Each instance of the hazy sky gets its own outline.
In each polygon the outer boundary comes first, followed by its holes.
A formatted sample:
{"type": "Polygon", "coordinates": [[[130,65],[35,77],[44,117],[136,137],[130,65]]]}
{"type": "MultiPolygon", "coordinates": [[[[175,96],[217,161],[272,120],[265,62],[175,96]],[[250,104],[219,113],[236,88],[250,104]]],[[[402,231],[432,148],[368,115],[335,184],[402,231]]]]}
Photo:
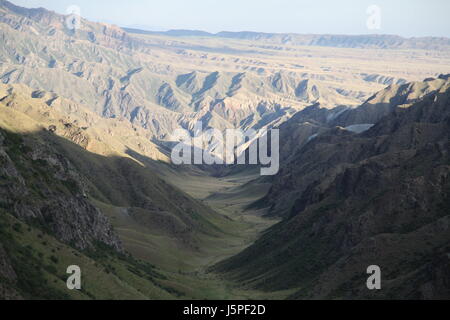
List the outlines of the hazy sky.
{"type": "Polygon", "coordinates": [[[443,36],[450,37],[450,0],[284,0],[119,0],[11,0],[15,4],[28,7],[44,7],[64,14],[70,5],[80,6],[82,16],[90,20],[108,22],[123,26],[145,27],[156,29],[195,29],[216,32],[224,30],[229,31],[247,31],[346,34],[363,34],[372,33],[395,34],[406,36],[443,36]],[[381,29],[369,29],[366,22],[369,16],[366,11],[370,5],[377,5],[381,10],[381,29]]]}

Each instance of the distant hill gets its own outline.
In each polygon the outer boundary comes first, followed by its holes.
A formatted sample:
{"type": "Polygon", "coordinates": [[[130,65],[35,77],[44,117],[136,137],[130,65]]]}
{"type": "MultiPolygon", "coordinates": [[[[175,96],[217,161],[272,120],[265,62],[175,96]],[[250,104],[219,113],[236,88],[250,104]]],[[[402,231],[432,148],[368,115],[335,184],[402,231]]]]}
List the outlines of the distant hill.
{"type": "Polygon", "coordinates": [[[228,128],[255,129],[268,128],[280,125],[298,111],[315,103],[320,103],[322,107],[331,108],[342,105],[352,107],[359,105],[376,91],[389,84],[400,84],[412,79],[434,76],[438,69],[434,62],[438,59],[445,63],[441,53],[435,50],[423,57],[424,67],[419,69],[410,63],[406,69],[386,72],[383,63],[370,67],[373,72],[366,72],[367,54],[378,59],[375,51],[334,54],[334,50],[323,52],[323,46],[378,48],[382,47],[403,48],[410,47],[413,43],[433,50],[448,43],[448,39],[404,39],[392,36],[333,36],[269,34],[249,32],[212,34],[194,30],[173,30],[165,32],[155,32],[121,28],[103,23],[95,23],[82,18],[79,30],[69,30],[65,24],[66,17],[43,8],[27,9],[2,0],[0,4],[0,34],[2,41],[0,48],[0,82],[8,84],[24,84],[36,90],[44,90],[86,106],[95,113],[105,118],[124,119],[146,130],[155,142],[165,144],[175,129],[181,127],[191,131],[199,120],[204,126],[224,130],[228,128]],[[319,45],[316,52],[305,51],[304,45],[319,45]],[[348,59],[359,62],[349,66],[348,59]]]}
{"type": "Polygon", "coordinates": [[[200,37],[204,36],[207,37],[211,37],[215,35],[213,34],[208,32],[197,30],[188,30],[180,29],[164,31],[151,31],[133,28],[131,28],[123,27],[122,29],[129,33],[144,34],[157,34],[170,36],[179,37],[187,36],[200,37]]]}
{"type": "Polygon", "coordinates": [[[445,37],[426,37],[406,38],[394,35],[349,35],[307,34],[285,33],[270,33],[243,31],[241,32],[234,32],[224,31],[216,33],[212,33],[195,30],[172,30],[160,32],[147,31],[137,29],[123,28],[130,33],[155,34],[177,37],[194,37],[198,36],[235,39],[257,41],[261,43],[306,46],[317,46],[347,48],[367,48],[390,49],[415,49],[438,50],[448,50],[450,47],[450,39],[445,37]]]}

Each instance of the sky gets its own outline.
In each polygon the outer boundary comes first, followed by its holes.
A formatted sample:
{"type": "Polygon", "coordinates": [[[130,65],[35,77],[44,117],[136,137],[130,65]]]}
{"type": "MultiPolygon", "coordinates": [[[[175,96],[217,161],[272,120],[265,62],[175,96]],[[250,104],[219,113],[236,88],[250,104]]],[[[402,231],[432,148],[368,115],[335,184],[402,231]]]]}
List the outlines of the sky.
{"type": "Polygon", "coordinates": [[[250,31],[284,33],[349,34],[394,34],[406,37],[435,36],[450,37],[450,0],[276,0],[109,0],[9,0],[15,4],[27,7],[44,7],[64,14],[68,8],[73,5],[78,6],[83,17],[93,21],[111,23],[124,27],[133,27],[154,30],[185,29],[214,32],[225,31],[250,31]]]}

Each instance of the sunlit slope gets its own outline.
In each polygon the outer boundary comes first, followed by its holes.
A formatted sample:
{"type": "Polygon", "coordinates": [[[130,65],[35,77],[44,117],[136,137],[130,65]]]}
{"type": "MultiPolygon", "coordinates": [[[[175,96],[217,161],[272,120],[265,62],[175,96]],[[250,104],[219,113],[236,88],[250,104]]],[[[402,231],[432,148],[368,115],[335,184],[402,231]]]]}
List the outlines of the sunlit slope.
{"type": "MultiPolygon", "coordinates": [[[[218,213],[160,178],[161,172],[156,173],[152,170],[171,170],[166,157],[144,136],[140,136],[139,130],[129,125],[121,125],[119,119],[99,120],[97,116],[83,111],[83,107],[65,100],[61,100],[61,105],[47,105],[43,91],[37,97],[33,90],[22,86],[3,85],[1,89],[0,124],[3,132],[9,132],[16,146],[12,149],[24,162],[36,165],[36,178],[28,177],[34,173],[30,164],[24,164],[22,173],[18,172],[18,181],[2,185],[5,214],[18,217],[25,223],[30,224],[33,216],[28,208],[44,212],[38,228],[48,228],[47,221],[56,221],[53,238],[86,251],[98,239],[132,254],[134,259],[138,258],[157,266],[163,274],[155,286],[166,287],[160,293],[129,295],[134,298],[197,297],[200,293],[185,283],[193,280],[193,275],[183,275],[222,257],[236,253],[243,246],[239,233],[242,229],[241,225],[218,213]],[[79,225],[76,219],[72,225],[66,214],[98,214],[104,226],[93,220],[88,220],[79,225]],[[76,113],[62,113],[69,106],[78,108],[76,113]],[[14,206],[24,194],[26,200],[21,207],[14,206]],[[23,191],[15,195],[14,190],[21,182],[23,191]],[[112,235],[107,227],[111,224],[115,227],[112,235]],[[34,196],[27,195],[29,189],[33,191],[34,196]],[[44,188],[39,180],[47,181],[44,188]],[[67,173],[58,172],[66,167],[67,173]]],[[[104,259],[114,259],[115,251],[111,250],[104,259]]],[[[146,277],[147,271],[142,271],[137,270],[139,276],[146,277]]],[[[107,297],[98,293],[92,297],[107,297]]],[[[92,254],[104,252],[99,249],[92,254]]],[[[134,281],[131,274],[127,280],[134,281]]],[[[17,172],[11,167],[8,172],[17,172]]],[[[118,295],[109,298],[122,298],[118,295]]]]}
{"type": "MultiPolygon", "coordinates": [[[[388,50],[380,50],[382,40],[391,45],[402,43],[399,39],[384,40],[380,37],[373,40],[376,46],[357,49],[310,46],[321,42],[298,43],[294,39],[273,45],[270,39],[278,42],[279,35],[245,36],[223,34],[219,37],[192,35],[180,37],[176,34],[144,34],[128,33],[118,27],[82,20],[80,29],[74,31],[66,28],[64,16],[42,9],[33,10],[17,7],[3,0],[0,7],[3,14],[0,18],[2,43],[0,47],[0,78],[3,83],[23,83],[37,90],[45,90],[87,106],[92,111],[106,118],[122,118],[145,130],[153,137],[164,140],[180,125],[191,130],[197,121],[202,121],[204,125],[222,129],[238,127],[255,129],[280,125],[295,112],[317,101],[329,109],[343,104],[350,107],[358,105],[387,84],[400,84],[448,71],[449,59],[448,53],[433,46],[426,50],[417,42],[417,48],[404,52],[400,44],[388,50]]],[[[335,46],[346,39],[324,37],[324,41],[336,42],[335,46]]]]}

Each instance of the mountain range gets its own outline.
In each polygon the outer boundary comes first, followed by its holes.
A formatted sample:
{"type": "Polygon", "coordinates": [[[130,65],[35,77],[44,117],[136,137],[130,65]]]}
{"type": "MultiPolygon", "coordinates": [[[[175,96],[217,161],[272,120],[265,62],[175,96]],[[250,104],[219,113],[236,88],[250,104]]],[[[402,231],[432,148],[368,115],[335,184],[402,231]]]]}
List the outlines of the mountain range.
{"type": "MultiPolygon", "coordinates": [[[[329,299],[340,298],[374,298],[391,299],[395,297],[414,299],[437,299],[448,298],[449,228],[449,113],[450,84],[447,78],[432,81],[438,88],[409,104],[392,104],[391,109],[366,131],[358,132],[337,126],[322,130],[312,138],[305,141],[285,162],[280,173],[275,177],[269,192],[257,205],[270,207],[269,214],[282,214],[285,220],[270,229],[254,244],[238,255],[218,264],[217,270],[226,271],[230,277],[247,286],[275,290],[285,290],[294,287],[300,288],[291,298],[329,299]],[[384,288],[378,294],[368,291],[360,271],[373,264],[379,265],[384,271],[384,288]]],[[[387,88],[380,96],[395,92],[397,88],[387,88]]],[[[394,95],[394,101],[404,101],[400,95],[394,95]]],[[[415,83],[409,86],[428,85],[415,83]]],[[[358,108],[365,109],[365,104],[358,108]]]]}
{"type": "Polygon", "coordinates": [[[246,32],[221,32],[217,34],[185,30],[150,32],[81,20],[80,29],[67,29],[65,16],[42,8],[28,9],[0,0],[0,299],[448,299],[450,295],[449,199],[450,69],[449,38],[406,38],[384,35],[360,36],[277,34],[246,32]],[[205,129],[280,129],[280,170],[277,175],[260,177],[258,166],[177,166],[171,163],[172,132],[181,127],[193,133],[199,120],[205,129]],[[68,265],[79,265],[83,271],[82,290],[66,290],[66,270],[68,265]],[[369,291],[366,286],[368,265],[381,266],[383,290],[369,291]]]}
{"type": "Polygon", "coordinates": [[[177,29],[165,31],[150,31],[132,28],[124,28],[124,30],[130,33],[163,35],[175,37],[211,37],[237,39],[256,41],[273,45],[321,46],[328,47],[355,48],[403,49],[421,49],[448,50],[450,43],[448,38],[442,37],[418,37],[408,38],[392,35],[324,35],[306,34],[284,33],[270,33],[243,31],[244,32],[234,32],[224,31],[216,33],[211,33],[198,30],[189,30],[177,29]]]}

